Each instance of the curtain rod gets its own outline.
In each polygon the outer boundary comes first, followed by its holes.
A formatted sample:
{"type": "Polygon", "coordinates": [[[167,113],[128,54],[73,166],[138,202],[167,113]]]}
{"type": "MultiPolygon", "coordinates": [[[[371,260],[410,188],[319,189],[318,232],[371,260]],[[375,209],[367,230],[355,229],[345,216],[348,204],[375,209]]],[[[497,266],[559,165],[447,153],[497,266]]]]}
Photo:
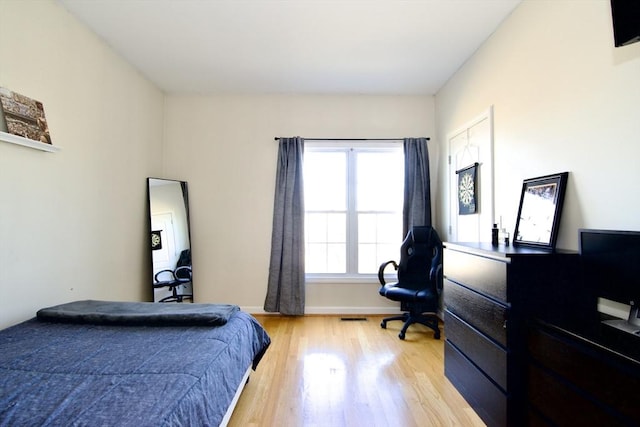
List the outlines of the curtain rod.
{"type": "MultiPolygon", "coordinates": [[[[307,141],[401,141],[406,138],[301,138],[307,141]]],[[[274,140],[278,141],[282,137],[275,137],[274,140]]],[[[429,137],[424,137],[428,142],[430,139],[429,137]]]]}

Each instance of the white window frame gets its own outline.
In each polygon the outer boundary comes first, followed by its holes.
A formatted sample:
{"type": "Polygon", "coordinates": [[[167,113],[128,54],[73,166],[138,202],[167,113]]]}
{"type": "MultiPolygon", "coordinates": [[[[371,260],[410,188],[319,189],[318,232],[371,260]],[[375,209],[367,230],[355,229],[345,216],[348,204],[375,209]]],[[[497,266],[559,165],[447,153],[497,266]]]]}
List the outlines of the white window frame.
{"type": "MultiPolygon", "coordinates": [[[[390,140],[360,141],[336,140],[324,141],[305,141],[304,146],[305,153],[322,151],[328,152],[345,151],[349,153],[347,157],[347,231],[347,255],[346,259],[347,267],[347,273],[305,273],[305,279],[307,283],[366,283],[377,282],[377,273],[363,274],[357,273],[358,263],[358,213],[356,209],[356,199],[350,195],[355,190],[356,178],[355,156],[350,153],[356,152],[390,152],[403,151],[402,142],[390,140]]],[[[398,248],[400,247],[401,239],[399,239],[398,248]]],[[[403,192],[402,188],[397,191],[403,192]]],[[[397,207],[400,211],[402,206],[397,207]]]]}

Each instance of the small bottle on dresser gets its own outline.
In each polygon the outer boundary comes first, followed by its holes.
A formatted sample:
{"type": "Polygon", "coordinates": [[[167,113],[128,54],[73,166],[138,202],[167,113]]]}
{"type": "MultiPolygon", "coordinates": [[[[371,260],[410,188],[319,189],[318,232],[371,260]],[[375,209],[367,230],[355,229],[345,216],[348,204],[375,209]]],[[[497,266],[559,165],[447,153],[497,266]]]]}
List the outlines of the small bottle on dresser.
{"type": "Polygon", "coordinates": [[[498,247],[497,246],[499,245],[499,230],[496,222],[493,224],[492,233],[492,246],[498,247]]]}
{"type": "Polygon", "coordinates": [[[504,228],[502,228],[500,229],[499,240],[504,243],[505,246],[509,246],[510,244],[510,233],[504,228]]]}

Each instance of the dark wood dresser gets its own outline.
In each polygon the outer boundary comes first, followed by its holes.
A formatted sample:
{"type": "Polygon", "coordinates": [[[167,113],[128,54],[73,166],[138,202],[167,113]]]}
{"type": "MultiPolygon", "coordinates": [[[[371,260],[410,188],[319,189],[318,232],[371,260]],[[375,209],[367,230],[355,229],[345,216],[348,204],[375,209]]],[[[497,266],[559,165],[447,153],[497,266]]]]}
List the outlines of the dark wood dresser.
{"type": "Polygon", "coordinates": [[[526,392],[526,417],[528,426],[640,426],[640,360],[617,350],[615,344],[632,344],[635,340],[635,353],[640,349],[640,337],[627,334],[607,344],[603,340],[611,339],[617,332],[603,330],[594,337],[586,337],[556,326],[535,319],[529,326],[527,335],[526,392]]]}
{"type": "MultiPolygon", "coordinates": [[[[554,252],[537,249],[518,247],[493,246],[488,243],[445,243],[443,263],[444,267],[445,343],[445,374],[488,426],[522,426],[528,424],[526,407],[527,321],[539,307],[535,301],[543,301],[544,297],[537,294],[537,288],[563,287],[567,281],[575,279],[578,262],[578,253],[560,251],[554,252]]],[[[558,302],[546,300],[552,305],[558,302]]]]}

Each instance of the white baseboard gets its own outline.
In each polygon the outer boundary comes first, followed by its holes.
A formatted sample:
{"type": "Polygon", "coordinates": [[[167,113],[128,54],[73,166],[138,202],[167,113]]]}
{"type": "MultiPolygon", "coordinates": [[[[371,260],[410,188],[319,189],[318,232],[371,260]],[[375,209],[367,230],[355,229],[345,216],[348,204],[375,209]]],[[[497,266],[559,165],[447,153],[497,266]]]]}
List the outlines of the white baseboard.
{"type": "MultiPolygon", "coordinates": [[[[398,307],[311,307],[307,306],[305,309],[305,314],[324,315],[374,315],[378,314],[383,315],[387,315],[402,314],[398,307]]],[[[271,314],[264,311],[263,307],[244,306],[240,308],[246,312],[252,314],[271,314]]]]}
{"type": "MultiPolygon", "coordinates": [[[[403,313],[398,308],[390,307],[305,307],[305,314],[310,315],[394,315],[403,313]]],[[[263,307],[251,306],[242,306],[241,309],[246,312],[252,314],[279,314],[277,313],[271,313],[264,311],[263,307]]],[[[439,309],[437,316],[440,320],[444,320],[444,312],[439,309]]]]}

